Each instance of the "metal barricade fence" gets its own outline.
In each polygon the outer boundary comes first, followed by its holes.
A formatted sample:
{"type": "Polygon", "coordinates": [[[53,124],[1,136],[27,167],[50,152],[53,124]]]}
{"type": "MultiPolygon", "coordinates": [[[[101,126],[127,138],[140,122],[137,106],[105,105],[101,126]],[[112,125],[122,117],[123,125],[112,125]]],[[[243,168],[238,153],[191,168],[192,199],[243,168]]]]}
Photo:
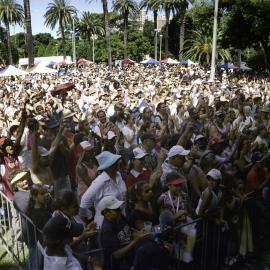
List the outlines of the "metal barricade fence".
{"type": "MultiPolygon", "coordinates": [[[[180,247],[177,250],[176,255],[177,259],[183,255],[183,247],[186,244],[190,245],[188,248],[192,248],[189,251],[192,257],[190,261],[190,270],[212,270],[221,269],[221,265],[224,265],[224,256],[226,256],[226,252],[223,244],[229,241],[227,239],[232,237],[231,233],[225,225],[217,225],[214,220],[209,217],[207,218],[193,220],[186,223],[180,224],[173,230],[177,232],[175,242],[180,243],[180,247]],[[185,244],[182,243],[185,238],[185,244]],[[194,229],[196,232],[194,235],[194,229]]],[[[29,218],[23,213],[17,210],[12,201],[10,200],[0,191],[0,241],[1,245],[13,260],[18,269],[28,270],[37,269],[42,265],[42,257],[37,247],[37,243],[38,239],[41,239],[41,233],[29,218]]],[[[92,250],[88,255],[95,253],[100,253],[102,249],[92,250]]],[[[173,269],[181,269],[181,266],[177,265],[173,269]]],[[[268,229],[266,234],[269,234],[268,229]]]]}
{"type": "Polygon", "coordinates": [[[6,255],[8,254],[12,259],[16,265],[18,269],[26,270],[39,269],[35,267],[40,263],[42,258],[38,255],[39,251],[36,247],[39,232],[37,228],[29,218],[24,214],[17,210],[14,206],[13,202],[10,200],[0,191],[0,237],[1,246],[5,249],[6,255]]]}

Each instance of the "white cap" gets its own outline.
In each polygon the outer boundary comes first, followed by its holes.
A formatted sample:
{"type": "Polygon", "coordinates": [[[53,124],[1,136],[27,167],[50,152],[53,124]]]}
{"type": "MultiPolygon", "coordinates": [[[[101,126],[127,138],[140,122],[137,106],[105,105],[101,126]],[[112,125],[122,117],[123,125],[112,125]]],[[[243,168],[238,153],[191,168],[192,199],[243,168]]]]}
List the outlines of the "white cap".
{"type": "Polygon", "coordinates": [[[80,144],[81,147],[83,151],[88,151],[94,148],[93,147],[88,141],[82,141],[80,144]]]}
{"type": "Polygon", "coordinates": [[[116,134],[112,131],[108,131],[107,135],[107,139],[110,140],[115,137],[116,137],[116,134]]]}
{"type": "Polygon", "coordinates": [[[221,180],[222,178],[221,172],[217,169],[211,169],[207,174],[207,176],[209,176],[215,180],[221,180]]]}
{"type": "Polygon", "coordinates": [[[106,209],[117,209],[125,202],[119,200],[113,196],[105,196],[105,197],[101,199],[101,200],[98,204],[98,208],[101,212],[106,209]]]}
{"type": "Polygon", "coordinates": [[[39,155],[43,157],[48,156],[50,152],[45,148],[41,146],[38,146],[38,151],[39,155]]]}
{"type": "Polygon", "coordinates": [[[200,134],[196,136],[195,135],[194,142],[195,142],[201,139],[204,139],[206,137],[204,135],[200,134]]]}
{"type": "Polygon", "coordinates": [[[132,150],[135,160],[136,159],[140,159],[146,156],[147,154],[144,150],[138,147],[137,147],[132,150]]]}
{"type": "Polygon", "coordinates": [[[170,158],[178,155],[181,156],[185,156],[189,154],[190,152],[190,150],[185,150],[182,146],[178,145],[173,146],[169,151],[168,154],[168,158],[170,158]]]}

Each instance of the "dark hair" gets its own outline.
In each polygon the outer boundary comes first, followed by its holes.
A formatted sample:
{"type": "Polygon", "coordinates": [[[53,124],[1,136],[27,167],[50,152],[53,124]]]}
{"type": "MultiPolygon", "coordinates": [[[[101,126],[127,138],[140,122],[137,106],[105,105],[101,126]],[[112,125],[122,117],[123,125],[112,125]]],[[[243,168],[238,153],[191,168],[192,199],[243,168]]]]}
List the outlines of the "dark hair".
{"type": "Polygon", "coordinates": [[[77,198],[73,191],[66,190],[64,191],[62,191],[56,199],[55,202],[55,206],[57,210],[64,210],[68,208],[68,207],[72,205],[72,203],[76,201],[77,203],[77,198]]]}
{"type": "Polygon", "coordinates": [[[141,181],[136,183],[131,187],[131,188],[128,194],[128,199],[129,207],[134,207],[135,204],[138,200],[138,196],[140,196],[142,194],[143,188],[147,183],[143,181],[141,181]]]}
{"type": "Polygon", "coordinates": [[[26,212],[27,216],[29,216],[31,219],[32,212],[34,208],[35,202],[34,198],[38,195],[39,191],[43,186],[42,184],[33,184],[31,187],[30,192],[30,196],[26,212]]]}

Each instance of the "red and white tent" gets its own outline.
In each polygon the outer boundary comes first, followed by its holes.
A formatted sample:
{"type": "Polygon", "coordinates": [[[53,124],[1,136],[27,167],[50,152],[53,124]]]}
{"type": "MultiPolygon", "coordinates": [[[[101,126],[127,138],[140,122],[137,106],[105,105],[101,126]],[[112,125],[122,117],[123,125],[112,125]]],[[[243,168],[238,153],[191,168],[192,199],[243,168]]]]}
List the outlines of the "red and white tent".
{"type": "Polygon", "coordinates": [[[132,60],[128,58],[127,58],[123,60],[122,59],[122,64],[126,65],[131,64],[135,64],[135,61],[132,60]]]}

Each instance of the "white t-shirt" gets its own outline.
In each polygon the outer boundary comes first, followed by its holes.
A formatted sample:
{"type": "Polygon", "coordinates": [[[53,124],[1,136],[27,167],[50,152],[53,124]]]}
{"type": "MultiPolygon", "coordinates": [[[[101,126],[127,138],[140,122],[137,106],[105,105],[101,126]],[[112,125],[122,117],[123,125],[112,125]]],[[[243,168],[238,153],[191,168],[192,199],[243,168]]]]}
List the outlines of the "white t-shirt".
{"type": "Polygon", "coordinates": [[[46,253],[46,248],[44,249],[38,242],[38,245],[39,249],[44,257],[44,265],[43,269],[46,270],[83,270],[78,260],[72,255],[72,251],[69,246],[66,245],[65,249],[67,256],[65,257],[52,256],[48,256],[46,253]]]}
{"type": "Polygon", "coordinates": [[[124,148],[126,149],[130,148],[131,145],[137,145],[137,134],[135,134],[134,130],[130,129],[128,126],[124,126],[122,130],[122,132],[124,136],[124,148]],[[126,139],[126,136],[131,137],[133,137],[133,139],[130,144],[126,139]]]}

